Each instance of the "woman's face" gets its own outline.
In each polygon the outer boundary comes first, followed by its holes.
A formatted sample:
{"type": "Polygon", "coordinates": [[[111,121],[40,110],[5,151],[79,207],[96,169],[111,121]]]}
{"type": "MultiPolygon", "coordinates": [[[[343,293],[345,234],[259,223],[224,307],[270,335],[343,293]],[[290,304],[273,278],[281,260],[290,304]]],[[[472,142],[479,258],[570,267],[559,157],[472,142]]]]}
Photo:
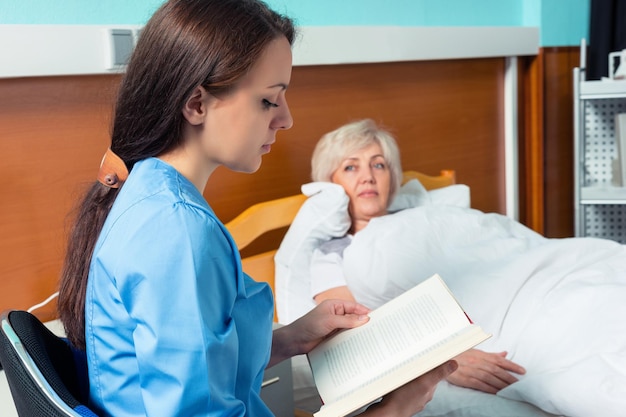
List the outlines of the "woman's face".
{"type": "Polygon", "coordinates": [[[205,154],[213,165],[223,165],[234,171],[253,172],[260,167],[262,155],[270,152],[271,145],[276,141],[276,131],[291,128],[293,121],[286,100],[285,93],[290,81],[292,65],[291,46],[285,37],[279,37],[268,44],[263,54],[247,75],[242,78],[234,91],[222,97],[209,96],[208,104],[207,121],[203,123],[202,144],[205,154]]]}
{"type": "Polygon", "coordinates": [[[339,184],[344,188],[349,198],[349,210],[352,221],[352,227],[351,232],[355,233],[365,227],[371,218],[377,217],[386,214],[389,198],[391,179],[391,175],[379,144],[374,143],[346,157],[331,177],[332,182],[339,184]]]}

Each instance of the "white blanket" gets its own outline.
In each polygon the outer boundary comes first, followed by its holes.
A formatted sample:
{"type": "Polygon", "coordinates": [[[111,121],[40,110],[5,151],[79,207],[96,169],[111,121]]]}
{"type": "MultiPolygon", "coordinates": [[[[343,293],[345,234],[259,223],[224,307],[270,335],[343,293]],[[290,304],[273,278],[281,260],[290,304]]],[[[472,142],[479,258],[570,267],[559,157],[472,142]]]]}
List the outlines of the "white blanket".
{"type": "MultiPolygon", "coordinates": [[[[469,209],[469,191],[462,185],[427,193],[418,183],[405,186],[396,201],[396,208],[412,207],[391,215],[372,220],[367,227],[356,235],[344,254],[344,267],[349,287],[360,302],[374,308],[435,273],[441,275],[472,319],[494,336],[478,347],[486,351],[509,351],[509,358],[525,367],[528,373],[518,382],[503,390],[494,398],[526,401],[550,413],[569,416],[622,416],[626,407],[626,258],[626,247],[611,241],[591,238],[547,239],[505,216],[469,209]]],[[[313,306],[309,292],[308,264],[313,247],[328,239],[342,235],[347,228],[346,212],[347,198],[334,184],[315,184],[302,191],[311,195],[296,218],[276,256],[277,304],[280,321],[290,322],[313,306]]],[[[455,392],[482,394],[472,390],[440,390],[427,409],[437,410],[430,415],[499,415],[459,409],[455,392]]]]}
{"type": "Polygon", "coordinates": [[[372,220],[366,229],[356,235],[344,254],[344,267],[349,286],[357,299],[374,308],[436,272],[442,276],[472,319],[495,336],[478,347],[487,351],[508,351],[511,359],[527,368],[527,376],[499,393],[503,397],[527,401],[551,413],[572,416],[622,416],[626,407],[626,256],[626,247],[611,241],[591,238],[546,239],[508,218],[497,214],[487,214],[471,209],[446,206],[423,206],[372,220]]]}

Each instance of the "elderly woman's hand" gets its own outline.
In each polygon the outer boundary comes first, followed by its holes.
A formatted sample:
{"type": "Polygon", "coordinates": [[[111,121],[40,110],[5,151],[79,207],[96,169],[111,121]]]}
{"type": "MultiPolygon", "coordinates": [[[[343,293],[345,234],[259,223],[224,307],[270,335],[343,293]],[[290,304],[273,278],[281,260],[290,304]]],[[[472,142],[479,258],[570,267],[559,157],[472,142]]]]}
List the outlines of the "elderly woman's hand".
{"type": "Polygon", "coordinates": [[[476,349],[472,349],[463,353],[455,358],[459,365],[459,369],[447,378],[448,382],[460,386],[474,389],[493,394],[519,380],[511,373],[521,374],[525,374],[525,369],[519,365],[505,358],[508,352],[490,353],[476,349]]]}
{"type": "Polygon", "coordinates": [[[272,351],[269,367],[274,365],[292,356],[309,352],[323,340],[331,334],[340,329],[352,328],[360,326],[369,320],[368,314],[370,310],[364,306],[352,301],[338,300],[325,300],[307,314],[287,326],[278,328],[273,332],[272,351]]]}

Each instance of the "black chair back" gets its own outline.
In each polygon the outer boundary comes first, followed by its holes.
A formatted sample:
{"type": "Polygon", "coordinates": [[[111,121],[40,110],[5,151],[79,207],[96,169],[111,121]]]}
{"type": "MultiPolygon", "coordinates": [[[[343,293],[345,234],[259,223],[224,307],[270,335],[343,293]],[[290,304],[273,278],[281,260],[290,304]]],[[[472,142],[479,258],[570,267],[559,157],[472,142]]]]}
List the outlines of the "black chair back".
{"type": "Polygon", "coordinates": [[[88,382],[86,370],[86,360],[84,353],[71,348],[67,341],[55,335],[33,315],[25,311],[14,310],[3,313],[0,319],[0,363],[5,373],[19,417],[58,417],[71,416],[98,417],[84,405],[88,394],[88,382]]]}

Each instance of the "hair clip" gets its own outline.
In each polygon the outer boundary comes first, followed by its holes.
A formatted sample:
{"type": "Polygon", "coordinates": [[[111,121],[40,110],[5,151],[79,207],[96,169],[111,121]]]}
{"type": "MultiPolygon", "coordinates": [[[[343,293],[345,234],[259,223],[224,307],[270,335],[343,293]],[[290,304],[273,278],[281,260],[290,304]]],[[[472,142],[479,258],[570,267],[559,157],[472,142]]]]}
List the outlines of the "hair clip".
{"type": "Polygon", "coordinates": [[[119,188],[123,182],[128,178],[128,170],[124,161],[109,148],[103,156],[97,178],[100,183],[110,188],[119,188]]]}

